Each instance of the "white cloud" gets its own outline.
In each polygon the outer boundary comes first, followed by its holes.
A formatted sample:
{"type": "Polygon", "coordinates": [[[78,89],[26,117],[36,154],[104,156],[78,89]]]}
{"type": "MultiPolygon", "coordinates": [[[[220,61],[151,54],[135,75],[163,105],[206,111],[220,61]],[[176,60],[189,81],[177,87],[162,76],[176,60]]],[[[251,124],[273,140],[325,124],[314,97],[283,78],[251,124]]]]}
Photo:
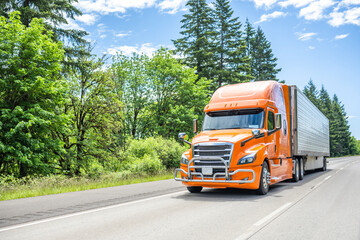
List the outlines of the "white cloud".
{"type": "Polygon", "coordinates": [[[347,5],[360,5],[360,0],[343,0],[342,3],[342,4],[347,5]]]}
{"type": "Polygon", "coordinates": [[[355,25],[360,26],[360,0],[248,0],[253,2],[257,8],[260,7],[269,8],[275,4],[281,7],[286,8],[292,6],[297,9],[299,9],[299,17],[309,20],[316,21],[326,19],[328,24],[332,26],[337,27],[346,24],[351,24],[355,25]]]}
{"type": "Polygon", "coordinates": [[[155,6],[156,0],[79,0],[79,2],[78,3],[74,3],[75,6],[79,8],[85,12],[99,12],[105,14],[119,12],[121,13],[125,13],[127,9],[132,8],[141,9],[150,7],[155,6]]]}
{"type": "Polygon", "coordinates": [[[76,20],[81,22],[87,25],[91,25],[95,24],[96,21],[98,16],[94,14],[84,14],[80,16],[76,16],[75,18],[76,20]]]}
{"type": "Polygon", "coordinates": [[[307,41],[312,39],[312,37],[317,35],[317,33],[310,32],[308,33],[301,33],[297,32],[296,34],[298,35],[298,39],[302,41],[307,41]]]}
{"type": "Polygon", "coordinates": [[[360,26],[360,7],[355,7],[357,8],[352,8],[343,12],[333,11],[335,12],[330,13],[330,18],[331,18],[328,22],[331,26],[338,27],[345,24],[353,24],[359,26],[360,26]]]}
{"type": "Polygon", "coordinates": [[[101,37],[99,38],[103,39],[107,37],[107,35],[105,34],[103,34],[99,36],[101,37]]]}
{"type": "Polygon", "coordinates": [[[263,6],[267,8],[269,8],[278,1],[276,0],[251,0],[256,4],[254,5],[258,8],[259,7],[263,7],[263,6]]]}
{"type": "Polygon", "coordinates": [[[313,46],[309,46],[309,48],[308,46],[309,50],[315,50],[315,47],[313,46]]]}
{"type": "Polygon", "coordinates": [[[131,56],[134,53],[140,54],[143,53],[148,56],[151,57],[153,54],[157,49],[158,48],[153,47],[151,43],[145,43],[140,46],[126,46],[128,45],[111,48],[108,48],[106,53],[109,54],[114,55],[120,52],[127,56],[131,56]]]}
{"type": "Polygon", "coordinates": [[[114,36],[121,38],[122,38],[129,35],[128,33],[119,33],[114,36]]]}
{"type": "Polygon", "coordinates": [[[179,10],[183,11],[186,10],[185,5],[187,1],[188,0],[164,0],[158,4],[158,6],[160,9],[160,10],[170,14],[176,14],[179,10]]]}
{"type": "Polygon", "coordinates": [[[310,3],[308,6],[301,9],[299,15],[300,17],[304,17],[307,20],[319,20],[324,18],[325,17],[324,12],[327,9],[332,6],[336,4],[336,2],[332,0],[320,0],[310,3]]]}
{"type": "Polygon", "coordinates": [[[349,36],[349,34],[340,34],[342,35],[337,35],[335,36],[335,40],[338,40],[343,39],[349,36]]]}
{"type": "Polygon", "coordinates": [[[288,14],[283,12],[277,11],[272,12],[274,13],[267,14],[263,14],[258,22],[255,23],[258,23],[265,22],[270,20],[273,19],[286,16],[288,14]]]}
{"type": "Polygon", "coordinates": [[[303,7],[314,1],[315,0],[284,0],[286,1],[282,1],[278,3],[281,7],[284,7],[293,6],[297,8],[303,7]]]}

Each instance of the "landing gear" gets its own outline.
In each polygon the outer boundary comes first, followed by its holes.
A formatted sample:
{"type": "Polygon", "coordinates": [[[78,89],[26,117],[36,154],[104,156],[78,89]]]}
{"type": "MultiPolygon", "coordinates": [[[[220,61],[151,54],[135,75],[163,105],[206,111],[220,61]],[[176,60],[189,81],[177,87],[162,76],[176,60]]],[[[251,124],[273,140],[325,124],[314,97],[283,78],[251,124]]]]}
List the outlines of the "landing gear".
{"type": "Polygon", "coordinates": [[[322,171],[326,171],[327,169],[327,161],[325,157],[323,157],[323,167],[321,169],[322,171]]]}

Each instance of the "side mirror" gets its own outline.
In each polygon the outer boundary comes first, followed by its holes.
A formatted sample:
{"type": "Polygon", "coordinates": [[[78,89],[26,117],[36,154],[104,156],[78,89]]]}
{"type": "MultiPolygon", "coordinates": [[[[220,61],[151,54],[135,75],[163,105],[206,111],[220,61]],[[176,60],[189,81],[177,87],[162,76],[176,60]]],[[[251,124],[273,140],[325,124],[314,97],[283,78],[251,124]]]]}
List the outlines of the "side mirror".
{"type": "Polygon", "coordinates": [[[182,132],[181,134],[180,132],[178,136],[179,140],[184,141],[185,137],[186,137],[186,133],[182,132]]]}
{"type": "Polygon", "coordinates": [[[282,119],[282,115],[280,113],[276,113],[275,116],[275,125],[276,129],[280,129],[281,127],[282,119]]]}
{"type": "Polygon", "coordinates": [[[198,130],[197,123],[197,119],[194,119],[193,122],[193,128],[194,134],[197,134],[198,130]]]}
{"type": "Polygon", "coordinates": [[[253,137],[254,135],[255,137],[259,135],[260,135],[260,130],[258,129],[254,129],[256,130],[252,130],[253,137]]]}
{"type": "Polygon", "coordinates": [[[178,137],[180,141],[182,141],[190,145],[191,147],[191,143],[190,142],[185,140],[186,134],[187,133],[181,132],[183,133],[179,133],[178,137]]]}

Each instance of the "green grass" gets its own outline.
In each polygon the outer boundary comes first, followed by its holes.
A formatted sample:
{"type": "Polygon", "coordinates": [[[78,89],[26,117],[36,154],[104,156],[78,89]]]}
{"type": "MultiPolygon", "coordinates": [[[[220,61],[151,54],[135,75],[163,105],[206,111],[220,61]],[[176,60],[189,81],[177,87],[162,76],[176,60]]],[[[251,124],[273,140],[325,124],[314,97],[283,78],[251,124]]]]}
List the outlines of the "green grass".
{"type": "Polygon", "coordinates": [[[0,201],[6,200],[23,198],[39,196],[62,193],[110,187],[124,185],[169,179],[173,178],[173,171],[166,171],[153,176],[149,175],[136,176],[130,172],[108,173],[95,178],[78,177],[70,178],[60,175],[56,175],[38,178],[27,179],[25,182],[20,180],[7,182],[5,181],[0,182],[0,201]]]}

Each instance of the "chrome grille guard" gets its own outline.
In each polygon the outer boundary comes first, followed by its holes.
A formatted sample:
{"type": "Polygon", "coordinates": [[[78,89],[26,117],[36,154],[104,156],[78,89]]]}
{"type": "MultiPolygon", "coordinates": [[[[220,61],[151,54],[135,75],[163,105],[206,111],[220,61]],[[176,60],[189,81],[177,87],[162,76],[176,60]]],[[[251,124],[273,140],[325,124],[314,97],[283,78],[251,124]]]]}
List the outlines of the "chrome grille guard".
{"type": "Polygon", "coordinates": [[[238,184],[247,183],[253,183],[255,180],[255,174],[254,170],[250,169],[238,169],[233,172],[229,172],[228,168],[227,163],[223,158],[219,157],[195,157],[191,160],[190,160],[187,166],[187,172],[184,170],[180,168],[176,168],[174,174],[174,178],[176,181],[189,182],[202,182],[225,183],[240,183],[238,184]],[[191,171],[191,169],[200,169],[204,167],[218,168],[225,169],[225,173],[216,173],[211,177],[204,177],[204,175],[203,174],[199,172],[191,171]],[[220,161],[225,165],[223,166],[191,166],[192,163],[197,160],[203,160],[220,161]],[[230,177],[239,172],[248,172],[252,173],[252,177],[251,180],[231,180],[230,177]],[[177,178],[177,172],[181,172],[187,175],[187,178],[177,178]],[[201,181],[200,179],[193,179],[193,176],[197,176],[201,177],[201,181]],[[216,178],[225,178],[225,180],[220,179],[222,180],[216,178]],[[209,179],[204,179],[206,178],[211,178],[209,179]]]}

